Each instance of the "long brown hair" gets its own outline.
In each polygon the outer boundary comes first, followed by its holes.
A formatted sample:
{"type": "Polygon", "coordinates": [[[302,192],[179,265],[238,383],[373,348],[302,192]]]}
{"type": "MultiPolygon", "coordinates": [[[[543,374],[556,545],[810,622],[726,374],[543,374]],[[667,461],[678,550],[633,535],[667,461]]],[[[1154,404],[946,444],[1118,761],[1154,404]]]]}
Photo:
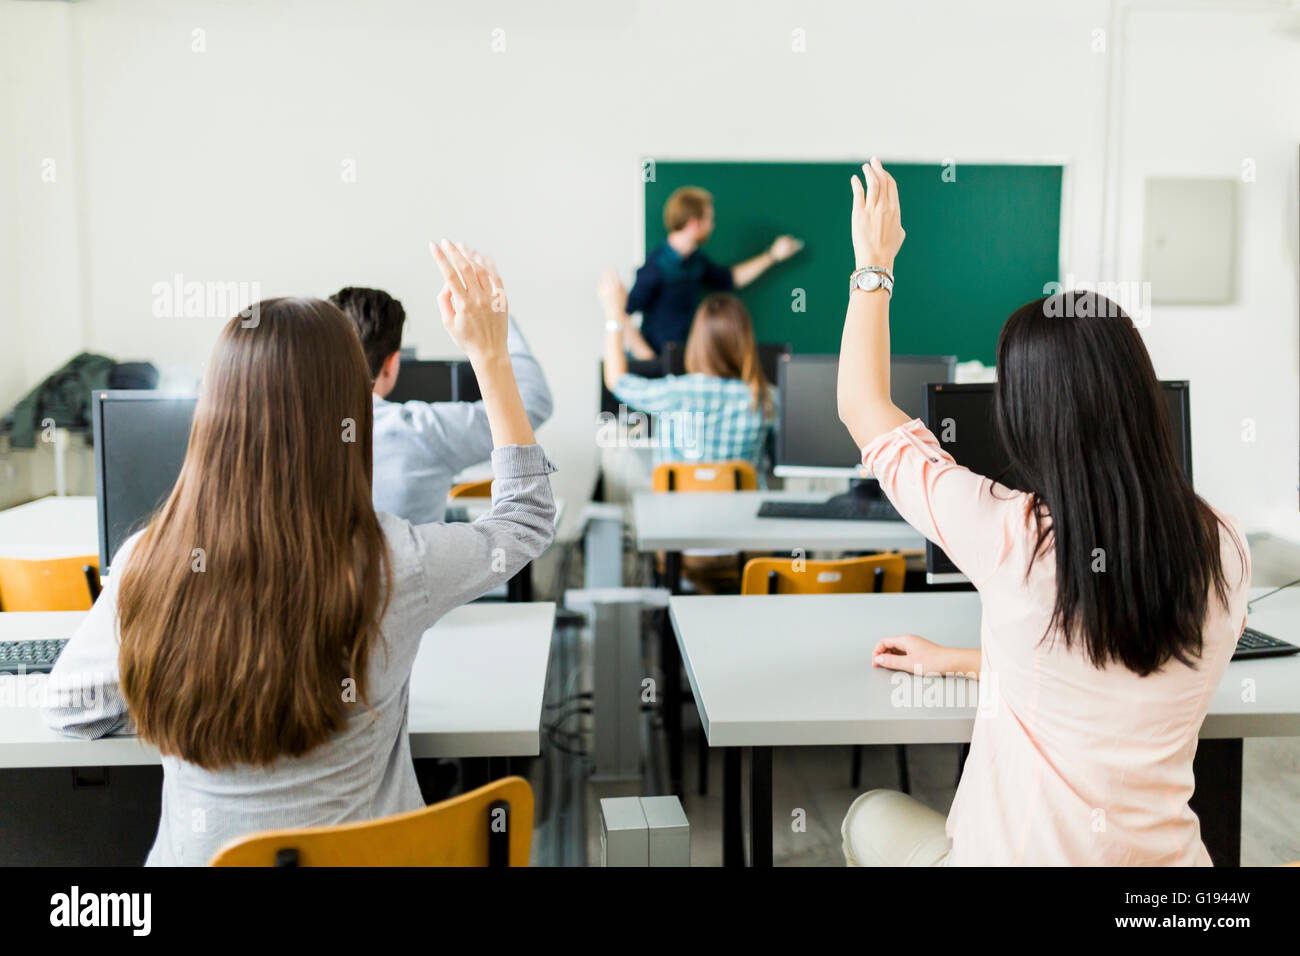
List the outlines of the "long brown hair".
{"type": "Polygon", "coordinates": [[[763,373],[750,314],[741,300],[730,293],[712,293],[703,300],[697,310],[686,345],[684,363],[688,373],[699,373],[727,379],[742,379],[750,385],[755,410],[760,410],[765,417],[771,416],[773,408],[769,385],[763,373]]]}
{"type": "Polygon", "coordinates": [[[365,704],[367,665],[389,595],[389,554],[372,503],[372,406],[370,376],[358,337],[340,309],[323,300],[279,298],[258,303],[255,324],[238,315],[225,326],[210,358],[181,473],[169,497],[137,541],[122,574],[118,605],[121,635],[120,668],[123,691],[139,735],[167,754],[210,769],[238,764],[265,765],[284,755],[301,756],[341,729],[350,707],[344,696],[353,687],[365,704]]]}

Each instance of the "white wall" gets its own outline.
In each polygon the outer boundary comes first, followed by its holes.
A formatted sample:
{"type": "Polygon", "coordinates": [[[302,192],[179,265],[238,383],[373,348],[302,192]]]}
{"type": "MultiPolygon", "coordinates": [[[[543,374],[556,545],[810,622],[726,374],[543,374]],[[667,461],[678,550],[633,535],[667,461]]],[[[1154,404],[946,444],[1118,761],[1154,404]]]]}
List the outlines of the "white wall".
{"type": "Polygon", "coordinates": [[[1300,539],[1300,513],[1297,509],[1297,436],[1300,432],[1300,307],[1297,301],[1297,157],[1300,150],[1300,29],[1283,32],[1284,23],[1300,23],[1300,10],[1288,22],[1272,12],[1233,14],[1182,4],[1195,12],[1172,15],[1167,4],[1146,4],[1129,15],[1120,154],[1118,272],[1130,276],[1139,275],[1142,234],[1142,178],[1147,175],[1246,177],[1239,185],[1237,302],[1225,307],[1168,306],[1154,309],[1151,326],[1143,333],[1160,376],[1192,381],[1195,482],[1201,494],[1256,526],[1300,539]]]}
{"type": "MultiPolygon", "coordinates": [[[[1199,4],[1146,5],[1125,18],[1125,44],[1111,31],[1106,54],[1093,52],[1094,30],[1110,26],[1110,3],[991,0],[982,4],[898,2],[502,2],[455,9],[444,3],[86,1],[75,5],[4,3],[23,8],[21,49],[68,43],[69,57],[25,64],[56,91],[54,114],[17,124],[20,152],[39,155],[76,141],[81,200],[70,220],[29,203],[19,210],[20,227],[45,237],[19,259],[23,334],[42,338],[27,354],[84,347],[199,369],[221,320],[152,318],[150,286],[180,271],[187,279],[260,282],[262,294],[327,294],[343,284],[382,285],[404,300],[411,318],[406,339],[428,356],[454,353],[436,318],[426,239],[449,234],[494,252],[506,278],[513,306],[550,376],[558,410],[540,436],[560,468],[556,485],[571,502],[584,498],[594,477],[595,366],[602,328],[592,289],[601,266],[613,262],[629,276],[641,253],[641,158],[956,158],[1063,157],[1069,163],[1064,271],[1095,278],[1106,248],[1115,245],[1113,278],[1137,278],[1142,177],[1149,174],[1238,175],[1242,156],[1258,158],[1259,181],[1242,191],[1242,303],[1226,309],[1157,309],[1148,337],[1159,372],[1193,379],[1197,484],[1214,502],[1255,526],[1300,530],[1296,513],[1298,344],[1294,239],[1299,41],[1271,33],[1277,13],[1180,12],[1199,4]],[[1114,243],[1104,241],[1101,209],[1108,68],[1123,46],[1112,157],[1118,212],[1114,243]],[[29,321],[50,282],[78,293],[82,324],[53,338],[29,321]],[[1246,449],[1238,436],[1242,417],[1255,418],[1260,440],[1246,449]],[[807,31],[807,53],[791,52],[795,29],[807,31]],[[357,182],[340,179],[347,159],[356,160],[357,182]],[[204,31],[207,52],[191,51],[195,29],[204,31]],[[505,52],[491,52],[496,28],[504,30],[505,52]]],[[[811,317],[838,325],[841,314],[811,317]]],[[[28,362],[28,379],[46,369],[28,362]]]]}

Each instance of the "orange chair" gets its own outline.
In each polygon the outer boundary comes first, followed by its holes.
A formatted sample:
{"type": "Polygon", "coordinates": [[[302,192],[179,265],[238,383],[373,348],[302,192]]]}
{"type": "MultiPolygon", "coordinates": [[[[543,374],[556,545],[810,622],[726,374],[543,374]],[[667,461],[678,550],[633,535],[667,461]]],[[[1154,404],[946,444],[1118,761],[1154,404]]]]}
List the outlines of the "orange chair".
{"type": "Polygon", "coordinates": [[[85,556],[38,560],[11,558],[0,558],[0,607],[5,611],[88,611],[98,594],[98,556],[85,556]]]}
{"type": "Polygon", "coordinates": [[[265,831],[231,841],[217,852],[209,865],[222,867],[369,866],[527,867],[532,837],[534,799],[531,787],[523,778],[511,775],[470,792],[421,809],[376,820],[320,827],[265,831]]]}
{"type": "Polygon", "coordinates": [[[492,478],[479,481],[472,481],[460,483],[452,487],[448,494],[448,498],[490,498],[492,491],[492,478]]]}
{"type": "Polygon", "coordinates": [[[655,467],[652,476],[652,492],[723,491],[745,491],[757,489],[757,476],[753,465],[745,461],[738,460],[712,463],[687,463],[683,462],[663,463],[655,467]]]}
{"type": "MultiPolygon", "coordinates": [[[[742,580],[742,595],[865,593],[898,593],[903,591],[907,559],[901,554],[878,554],[862,557],[837,560],[801,560],[796,568],[795,559],[773,558],[755,558],[746,563],[742,580]]],[[[899,744],[896,749],[900,788],[905,793],[910,792],[910,779],[905,745],[899,744]]],[[[851,786],[860,787],[863,750],[861,745],[855,745],[852,754],[851,786]]]]}
{"type": "Polygon", "coordinates": [[[863,557],[837,560],[802,560],[797,567],[794,559],[778,558],[756,558],[748,561],[744,569],[741,588],[742,595],[771,594],[895,593],[902,592],[906,570],[906,560],[902,555],[881,554],[863,557]]]}

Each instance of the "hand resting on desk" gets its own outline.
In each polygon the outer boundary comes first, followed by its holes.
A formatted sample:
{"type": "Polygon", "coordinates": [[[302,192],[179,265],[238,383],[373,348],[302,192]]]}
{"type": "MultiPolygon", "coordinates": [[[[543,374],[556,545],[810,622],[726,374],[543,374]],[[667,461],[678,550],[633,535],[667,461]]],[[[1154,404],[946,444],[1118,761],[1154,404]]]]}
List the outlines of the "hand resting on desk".
{"type": "Polygon", "coordinates": [[[873,652],[873,664],[878,667],[922,675],[939,674],[955,674],[978,677],[980,666],[980,651],[976,649],[944,647],[914,634],[904,634],[880,639],[873,652]]]}

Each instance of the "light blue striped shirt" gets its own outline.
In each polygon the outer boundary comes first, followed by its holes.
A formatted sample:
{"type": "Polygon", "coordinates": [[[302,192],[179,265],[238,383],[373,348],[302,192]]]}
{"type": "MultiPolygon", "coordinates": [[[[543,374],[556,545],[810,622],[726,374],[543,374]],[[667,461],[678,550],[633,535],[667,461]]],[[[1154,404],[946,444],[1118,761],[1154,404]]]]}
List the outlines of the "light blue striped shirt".
{"type": "MultiPolygon", "coordinates": [[[[746,381],[699,374],[668,376],[653,379],[625,373],[613,386],[611,393],[631,409],[651,414],[653,426],[653,455],[655,463],[742,460],[760,467],[765,439],[773,420],[756,408],[750,385],[746,381]]],[[[777,398],[775,389],[770,392],[775,406],[777,398]]]]}

